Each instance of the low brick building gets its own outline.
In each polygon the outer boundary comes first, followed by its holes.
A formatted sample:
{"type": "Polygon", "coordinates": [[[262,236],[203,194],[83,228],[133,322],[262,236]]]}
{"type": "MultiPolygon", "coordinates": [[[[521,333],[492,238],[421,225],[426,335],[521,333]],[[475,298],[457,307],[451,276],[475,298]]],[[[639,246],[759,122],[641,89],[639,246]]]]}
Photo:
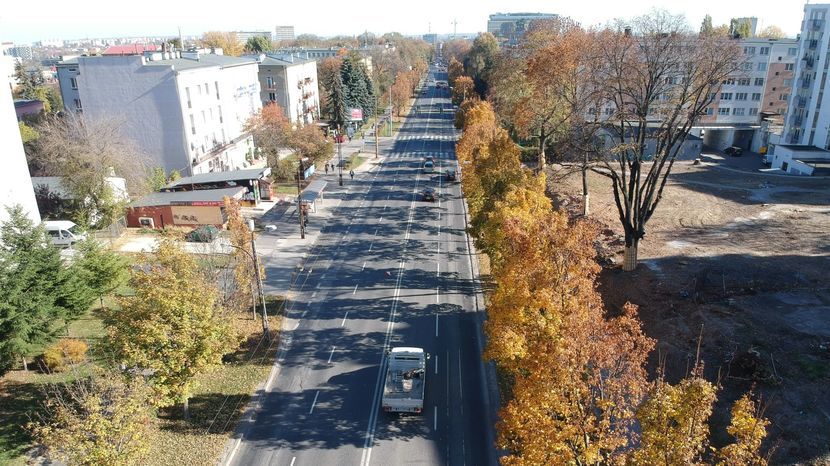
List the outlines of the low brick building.
{"type": "Polygon", "coordinates": [[[172,226],[194,227],[205,225],[212,225],[222,229],[227,220],[224,205],[224,197],[240,200],[247,189],[243,187],[231,187],[230,188],[188,191],[160,192],[151,193],[130,204],[127,211],[127,226],[137,228],[141,227],[159,229],[172,226]]]}

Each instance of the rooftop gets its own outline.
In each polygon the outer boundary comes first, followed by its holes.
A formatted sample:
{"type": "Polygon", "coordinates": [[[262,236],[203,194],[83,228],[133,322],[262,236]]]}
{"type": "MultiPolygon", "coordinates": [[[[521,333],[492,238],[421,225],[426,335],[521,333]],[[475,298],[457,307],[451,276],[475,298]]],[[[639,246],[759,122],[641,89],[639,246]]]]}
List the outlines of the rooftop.
{"type": "Polygon", "coordinates": [[[217,66],[221,68],[224,68],[255,63],[254,59],[246,57],[236,57],[223,55],[209,54],[200,54],[197,59],[189,58],[177,58],[150,60],[145,61],[146,66],[172,66],[177,70],[183,70],[217,66]]]}
{"type": "Polygon", "coordinates": [[[830,153],[830,151],[823,149],[810,145],[802,145],[784,144],[780,144],[775,147],[782,147],[793,151],[802,152],[830,153]]]}
{"type": "Polygon", "coordinates": [[[307,58],[307,53],[305,57],[297,56],[297,54],[265,54],[254,57],[261,65],[282,66],[286,66],[302,64],[316,62],[316,60],[312,58],[307,58]]]}
{"type": "Polygon", "coordinates": [[[260,179],[267,176],[272,172],[268,166],[263,168],[256,168],[239,170],[203,173],[181,178],[168,184],[164,189],[171,189],[180,186],[192,184],[218,183],[223,182],[260,179]]]}
{"type": "Polygon", "coordinates": [[[109,47],[103,51],[102,55],[139,55],[146,51],[157,51],[158,47],[154,44],[127,44],[123,45],[118,45],[109,47]]]}
{"type": "Polygon", "coordinates": [[[157,192],[149,194],[131,203],[129,207],[140,207],[161,206],[175,204],[181,204],[185,205],[193,203],[206,202],[214,203],[223,201],[225,197],[238,198],[244,194],[246,188],[242,187],[232,187],[230,188],[201,190],[191,191],[157,192]]]}

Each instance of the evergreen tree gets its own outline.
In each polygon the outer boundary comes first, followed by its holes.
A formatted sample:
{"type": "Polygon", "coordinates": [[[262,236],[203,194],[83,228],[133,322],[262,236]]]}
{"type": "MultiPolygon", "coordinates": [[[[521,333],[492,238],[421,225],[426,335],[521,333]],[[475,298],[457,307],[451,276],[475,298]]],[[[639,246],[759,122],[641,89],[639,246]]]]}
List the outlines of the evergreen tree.
{"type": "Polygon", "coordinates": [[[89,302],[89,290],[84,285],[84,277],[63,265],[58,250],[51,246],[43,228],[34,224],[26,215],[22,207],[18,205],[8,209],[9,219],[0,226],[0,242],[4,246],[0,251],[0,294],[3,298],[0,302],[0,374],[10,370],[21,357],[26,367],[25,357],[37,348],[54,341],[69,322],[85,309],[84,305],[89,302]]]}
{"type": "Polygon", "coordinates": [[[326,85],[329,92],[328,101],[329,103],[327,111],[335,125],[340,129],[348,119],[345,91],[341,73],[333,73],[330,80],[326,85]]]}
{"type": "Polygon", "coordinates": [[[351,55],[343,60],[341,67],[341,76],[343,83],[346,104],[347,108],[359,108],[363,110],[364,119],[369,117],[368,116],[373,104],[373,98],[371,81],[368,76],[365,66],[360,60],[360,56],[356,55],[351,55]]]}
{"type": "Polygon", "coordinates": [[[113,292],[127,282],[129,278],[128,262],[125,257],[105,247],[96,241],[91,239],[79,243],[78,247],[81,257],[74,265],[80,275],[84,275],[91,293],[101,301],[101,306],[103,309],[103,297],[113,292]]]}
{"type": "Polygon", "coordinates": [[[712,22],[712,17],[708,14],[706,14],[702,22],[700,30],[700,35],[710,35],[714,33],[714,28],[712,22]]]}

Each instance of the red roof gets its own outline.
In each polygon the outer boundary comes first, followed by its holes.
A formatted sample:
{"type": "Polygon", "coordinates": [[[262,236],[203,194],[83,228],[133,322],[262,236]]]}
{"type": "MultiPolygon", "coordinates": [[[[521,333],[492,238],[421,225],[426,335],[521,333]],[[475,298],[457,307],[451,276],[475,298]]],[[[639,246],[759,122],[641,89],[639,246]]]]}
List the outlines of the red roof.
{"type": "Polygon", "coordinates": [[[124,45],[111,46],[103,52],[103,55],[136,55],[141,54],[145,51],[158,51],[159,47],[153,44],[144,45],[142,44],[128,44],[124,45]]]}

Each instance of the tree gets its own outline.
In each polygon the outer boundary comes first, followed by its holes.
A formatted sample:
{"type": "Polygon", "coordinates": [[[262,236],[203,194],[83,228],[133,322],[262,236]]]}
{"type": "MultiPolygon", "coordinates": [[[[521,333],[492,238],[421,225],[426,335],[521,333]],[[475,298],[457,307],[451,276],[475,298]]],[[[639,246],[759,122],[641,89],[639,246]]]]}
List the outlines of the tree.
{"type": "Polygon", "coordinates": [[[700,35],[712,35],[714,32],[711,15],[706,14],[702,22],[700,29],[700,35]]]}
{"type": "Polygon", "coordinates": [[[450,57],[447,68],[448,78],[448,85],[455,87],[456,85],[456,80],[464,74],[464,69],[462,63],[455,59],[455,57],[450,57]]]}
{"type": "Polygon", "coordinates": [[[623,269],[627,271],[636,269],[639,241],[644,237],[646,225],[658,206],[674,163],[691,129],[712,104],[720,88],[720,83],[739,71],[740,51],[734,41],[717,36],[694,36],[689,33],[684,19],[658,10],[651,15],[639,17],[633,21],[633,32],[629,34],[621,29],[602,31],[599,36],[604,101],[615,110],[603,125],[611,140],[606,156],[594,164],[591,169],[611,180],[616,207],[625,233],[625,257],[623,269]]]}
{"type": "Polygon", "coordinates": [[[775,25],[770,25],[761,30],[757,37],[761,38],[774,39],[778,40],[787,37],[783,30],[779,27],[775,25]]]}
{"type": "Polygon", "coordinates": [[[214,48],[221,48],[224,55],[235,56],[240,56],[243,52],[243,46],[238,39],[237,35],[232,32],[208,31],[203,34],[200,42],[203,47],[214,48]]]}
{"type": "Polygon", "coordinates": [[[255,274],[254,266],[251,259],[252,249],[251,245],[252,239],[252,233],[242,215],[240,203],[236,200],[226,197],[224,201],[227,220],[227,226],[230,236],[230,243],[233,247],[232,256],[233,282],[230,292],[224,292],[224,308],[240,311],[256,308],[256,292],[253,278],[255,274]]]}
{"type": "Polygon", "coordinates": [[[728,433],[735,438],[735,443],[726,446],[719,451],[719,466],[767,466],[769,458],[760,454],[761,445],[767,433],[766,429],[770,422],[763,417],[763,412],[752,399],[752,392],[743,395],[736,401],[731,410],[732,417],[730,425],[727,429],[728,433]]]}
{"type": "Polygon", "coordinates": [[[61,385],[49,386],[45,394],[44,411],[37,422],[28,425],[37,441],[48,448],[50,457],[68,464],[93,466],[102,464],[117,465],[137,464],[148,450],[148,435],[153,416],[149,403],[151,392],[142,378],[138,377],[125,379],[122,374],[105,372],[88,378],[82,378],[61,385]]]}
{"type": "Polygon", "coordinates": [[[67,325],[88,309],[91,295],[89,288],[84,288],[86,278],[74,268],[68,268],[63,264],[58,250],[51,245],[42,226],[36,226],[26,215],[20,205],[8,209],[9,219],[0,226],[0,244],[5,245],[0,251],[0,288],[3,298],[0,302],[0,373],[8,372],[22,358],[24,369],[27,368],[26,356],[38,348],[55,340],[67,325]]]}
{"type": "Polygon", "coordinates": [[[194,376],[222,363],[221,356],[236,346],[236,339],[227,325],[217,317],[217,288],[200,273],[195,259],[171,238],[163,238],[153,254],[141,257],[133,270],[130,285],[136,294],[120,298],[121,310],[107,310],[105,322],[108,332],[107,343],[117,361],[134,370],[152,374],[149,378],[154,392],[153,403],[160,408],[177,403],[183,403],[186,417],[188,413],[188,401],[195,385],[194,376]]]}
{"type": "Polygon", "coordinates": [[[248,39],[245,45],[245,51],[256,54],[267,52],[272,49],[272,45],[270,39],[262,35],[258,35],[252,37],[248,39]]]}
{"type": "Polygon", "coordinates": [[[364,119],[368,118],[373,111],[374,102],[374,93],[368,73],[359,55],[355,54],[350,54],[342,61],[340,73],[343,91],[343,97],[346,108],[358,108],[363,109],[364,119]]]}
{"type": "Polygon", "coordinates": [[[155,192],[159,191],[163,188],[168,184],[167,177],[163,167],[153,167],[149,169],[147,176],[148,180],[147,182],[149,191],[155,192]]]}
{"type": "Polygon", "coordinates": [[[334,73],[326,84],[326,87],[329,91],[327,100],[329,105],[328,113],[332,121],[338,129],[341,129],[349,118],[347,107],[346,92],[341,73],[334,73]]]}
{"type": "Polygon", "coordinates": [[[183,45],[181,39],[177,37],[173,38],[171,38],[166,41],[167,43],[168,44],[178,50],[182,50],[183,49],[183,45]]]}
{"type": "Polygon", "coordinates": [[[34,142],[39,137],[39,133],[33,128],[22,121],[18,123],[22,141],[24,145],[34,142]]]}
{"type": "Polygon", "coordinates": [[[311,163],[324,162],[329,160],[334,155],[334,145],[331,141],[327,140],[321,130],[315,125],[305,125],[294,130],[291,135],[288,145],[293,150],[300,160],[308,158],[311,163]]]}
{"type": "Polygon", "coordinates": [[[489,75],[495,64],[499,49],[497,40],[491,33],[487,32],[478,35],[474,41],[471,48],[464,61],[464,66],[466,73],[474,79],[476,90],[482,98],[487,95],[489,87],[489,75]]]}
{"type": "Polygon", "coordinates": [[[80,254],[80,258],[73,265],[83,271],[88,285],[91,289],[94,295],[98,297],[102,308],[104,308],[103,297],[112,293],[127,283],[129,278],[128,261],[125,257],[99,243],[91,238],[79,243],[77,249],[80,254]]]}
{"type": "Polygon", "coordinates": [[[463,63],[467,54],[471,51],[472,44],[469,40],[463,39],[452,39],[443,43],[442,53],[447,59],[449,65],[453,60],[463,63]]]}
{"type": "Polygon", "coordinates": [[[747,18],[732,18],[730,21],[730,25],[729,27],[731,35],[736,38],[748,39],[753,37],[752,30],[752,26],[750,20],[747,18]]]}
{"type": "Polygon", "coordinates": [[[244,126],[244,130],[252,134],[255,145],[266,158],[269,166],[273,169],[277,164],[279,155],[279,151],[287,146],[291,132],[291,124],[286,117],[282,107],[275,103],[269,103],[248,119],[244,126]]]}
{"type": "Polygon", "coordinates": [[[412,95],[412,89],[411,76],[405,72],[400,72],[396,77],[395,82],[391,89],[392,95],[392,102],[394,110],[398,117],[402,116],[403,111],[409,103],[412,95]]]}
{"type": "Polygon", "coordinates": [[[76,224],[105,227],[121,215],[128,199],[114,192],[106,177],[120,176],[126,179],[128,192],[134,195],[141,195],[147,191],[145,163],[147,159],[122,133],[120,123],[116,120],[95,120],[69,113],[62,116],[50,116],[44,119],[38,127],[40,135],[33,147],[31,161],[44,175],[61,177],[63,186],[70,197],[78,202],[79,210],[72,216],[76,224]]]}
{"type": "Polygon", "coordinates": [[[459,76],[454,83],[452,93],[452,101],[454,105],[459,105],[469,97],[473,96],[475,92],[473,80],[467,76],[459,76]]]}

